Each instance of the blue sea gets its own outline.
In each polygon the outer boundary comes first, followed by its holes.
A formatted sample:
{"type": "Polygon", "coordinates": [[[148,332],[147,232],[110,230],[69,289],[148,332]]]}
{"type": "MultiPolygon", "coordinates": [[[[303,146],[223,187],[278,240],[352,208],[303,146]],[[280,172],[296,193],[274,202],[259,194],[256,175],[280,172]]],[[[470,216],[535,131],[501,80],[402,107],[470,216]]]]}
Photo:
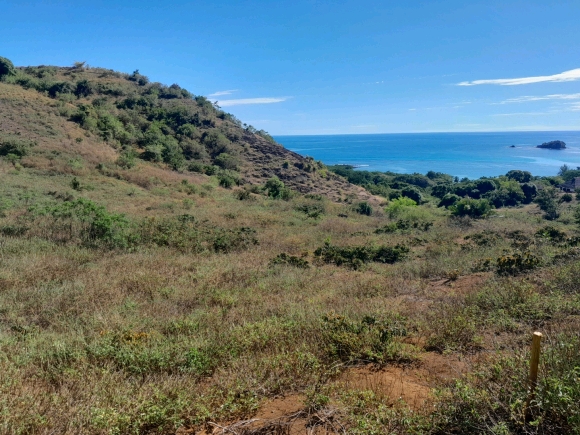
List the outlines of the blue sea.
{"type": "Polygon", "coordinates": [[[495,176],[504,174],[513,169],[530,171],[533,175],[544,176],[556,175],[560,167],[565,164],[575,169],[580,166],[580,131],[570,131],[560,132],[550,131],[546,132],[449,133],[334,135],[292,136],[275,136],[276,140],[288,149],[305,156],[311,156],[329,165],[338,164],[349,164],[361,169],[372,171],[390,171],[398,173],[425,173],[431,170],[460,177],[477,178],[484,176],[495,176]],[[553,140],[563,140],[568,148],[564,150],[552,150],[535,148],[539,144],[553,140]]]}

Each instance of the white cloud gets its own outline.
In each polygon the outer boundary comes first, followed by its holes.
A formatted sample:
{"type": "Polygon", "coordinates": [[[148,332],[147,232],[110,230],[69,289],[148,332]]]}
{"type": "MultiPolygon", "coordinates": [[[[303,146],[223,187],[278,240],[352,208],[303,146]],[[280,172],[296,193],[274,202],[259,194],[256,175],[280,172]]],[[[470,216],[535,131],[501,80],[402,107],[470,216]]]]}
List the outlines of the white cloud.
{"type": "Polygon", "coordinates": [[[580,99],[580,93],[573,94],[554,94],[542,96],[525,96],[513,98],[508,99],[496,104],[500,104],[517,103],[537,101],[550,100],[567,100],[580,99]]]}
{"type": "Polygon", "coordinates": [[[466,86],[483,85],[487,84],[507,86],[531,84],[545,82],[563,82],[580,80],[580,68],[579,68],[548,76],[537,76],[508,79],[496,79],[484,80],[466,81],[456,84],[459,86],[466,86]]]}
{"type": "Polygon", "coordinates": [[[277,103],[286,101],[289,97],[283,97],[279,98],[254,98],[244,99],[222,100],[218,101],[218,105],[221,107],[225,107],[238,105],[259,104],[266,104],[277,103]]]}
{"type": "Polygon", "coordinates": [[[233,89],[235,90],[231,90],[219,91],[208,95],[208,97],[214,97],[226,95],[231,95],[232,93],[237,91],[237,89],[233,89]]]}

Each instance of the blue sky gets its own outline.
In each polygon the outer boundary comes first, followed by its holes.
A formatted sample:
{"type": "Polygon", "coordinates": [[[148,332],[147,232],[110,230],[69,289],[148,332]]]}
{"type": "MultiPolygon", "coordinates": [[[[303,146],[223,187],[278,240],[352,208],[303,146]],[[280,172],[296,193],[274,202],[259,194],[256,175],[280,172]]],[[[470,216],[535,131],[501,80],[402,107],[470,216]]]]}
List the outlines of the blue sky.
{"type": "Polygon", "coordinates": [[[124,0],[62,1],[0,0],[0,55],[10,58],[16,65],[71,65],[75,60],[127,72],[137,69],[154,81],[179,84],[196,94],[206,95],[245,122],[276,135],[452,131],[553,130],[580,130],[580,1],[446,0],[412,1],[301,1],[128,1],[124,0]]]}

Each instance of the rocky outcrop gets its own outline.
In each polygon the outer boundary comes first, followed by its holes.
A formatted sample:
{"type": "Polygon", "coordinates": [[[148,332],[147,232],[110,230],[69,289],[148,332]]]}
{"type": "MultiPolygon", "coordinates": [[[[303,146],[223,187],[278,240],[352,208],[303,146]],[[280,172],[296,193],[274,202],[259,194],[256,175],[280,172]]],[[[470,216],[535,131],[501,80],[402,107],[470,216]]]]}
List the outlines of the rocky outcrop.
{"type": "Polygon", "coordinates": [[[537,146],[537,148],[550,149],[558,150],[565,149],[566,145],[563,141],[557,140],[556,141],[552,141],[543,143],[542,144],[537,146]]]}

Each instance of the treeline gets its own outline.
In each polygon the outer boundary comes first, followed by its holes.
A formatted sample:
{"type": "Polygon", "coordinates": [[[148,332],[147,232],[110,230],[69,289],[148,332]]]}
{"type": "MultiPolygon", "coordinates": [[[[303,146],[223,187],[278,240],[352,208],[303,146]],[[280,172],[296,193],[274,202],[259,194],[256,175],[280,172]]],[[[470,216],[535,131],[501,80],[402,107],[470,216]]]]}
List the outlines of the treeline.
{"type": "Polygon", "coordinates": [[[460,179],[444,173],[430,171],[425,174],[398,174],[390,172],[375,172],[356,170],[353,166],[343,165],[329,166],[330,170],[346,178],[349,182],[362,186],[373,194],[382,196],[391,200],[403,197],[409,198],[419,204],[428,200],[436,201],[439,207],[445,207],[454,211],[466,209],[474,213],[486,213],[493,207],[510,207],[537,202],[543,207],[550,209],[552,218],[557,217],[557,196],[553,187],[580,174],[580,170],[572,170],[565,166],[560,169],[560,175],[555,177],[534,177],[529,171],[513,170],[502,176],[494,177],[484,177],[474,180],[466,178],[460,179]]]}

